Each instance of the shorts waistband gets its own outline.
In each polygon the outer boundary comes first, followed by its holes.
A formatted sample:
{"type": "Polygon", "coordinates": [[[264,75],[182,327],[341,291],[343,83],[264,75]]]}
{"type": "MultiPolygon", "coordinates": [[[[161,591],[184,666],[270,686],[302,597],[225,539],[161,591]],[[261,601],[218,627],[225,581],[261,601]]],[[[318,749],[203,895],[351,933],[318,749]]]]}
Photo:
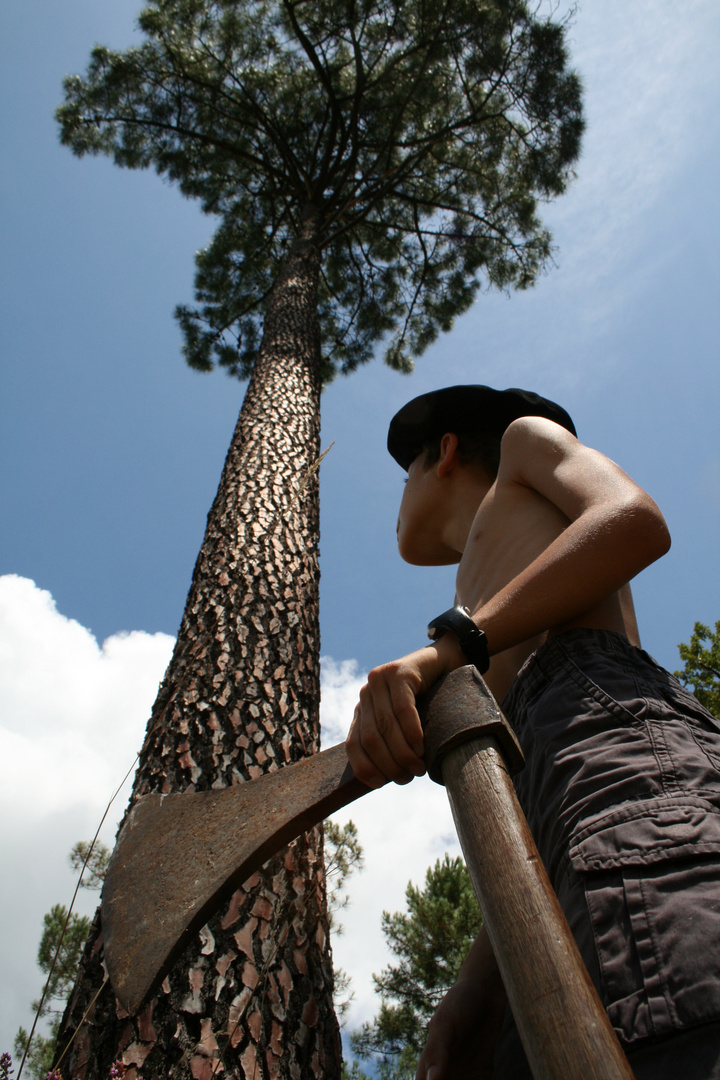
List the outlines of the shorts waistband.
{"type": "Polygon", "coordinates": [[[571,662],[582,667],[585,661],[592,661],[601,653],[608,657],[612,657],[626,670],[642,671],[651,678],[657,673],[667,680],[667,674],[650,655],[640,648],[631,644],[622,634],[607,630],[577,627],[551,636],[525,661],[502,703],[503,710],[511,713],[539,691],[571,662]]]}

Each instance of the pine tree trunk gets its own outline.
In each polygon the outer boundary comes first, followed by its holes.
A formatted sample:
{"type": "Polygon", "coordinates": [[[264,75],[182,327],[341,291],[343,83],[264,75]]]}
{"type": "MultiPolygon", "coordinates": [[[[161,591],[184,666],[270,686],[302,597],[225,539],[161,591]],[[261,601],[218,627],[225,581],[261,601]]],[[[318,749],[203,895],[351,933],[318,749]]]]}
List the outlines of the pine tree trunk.
{"type": "MultiPolygon", "coordinates": [[[[246,781],[319,750],[318,490],[320,354],[317,308],[318,250],[314,241],[317,215],[311,208],[269,301],[262,345],[240,414],[195,570],[175,651],[154,707],[133,788],[133,800],[148,792],[215,788],[246,781]]],[[[321,831],[316,830],[295,842],[244,885],[200,933],[138,1018],[126,1017],[107,984],[90,1004],[102,982],[102,933],[97,915],[76,986],[63,1022],[59,1049],[75,1037],[62,1065],[62,1074],[92,1080],[107,1080],[114,1060],[137,1066],[144,1078],[233,1076],[262,1080],[279,1077],[332,1079],[340,1076],[340,1038],[332,1003],[332,966],[329,946],[321,831]]]]}

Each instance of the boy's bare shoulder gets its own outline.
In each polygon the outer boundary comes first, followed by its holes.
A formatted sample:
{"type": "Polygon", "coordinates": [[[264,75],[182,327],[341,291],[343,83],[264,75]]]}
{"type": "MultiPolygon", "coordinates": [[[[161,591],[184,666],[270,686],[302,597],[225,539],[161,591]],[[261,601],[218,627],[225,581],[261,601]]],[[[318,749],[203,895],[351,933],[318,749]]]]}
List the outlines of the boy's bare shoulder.
{"type": "MultiPolygon", "coordinates": [[[[552,421],[541,417],[523,416],[513,421],[504,432],[501,443],[499,478],[503,482],[515,479],[520,481],[535,477],[539,473],[555,467],[562,461],[575,459],[575,466],[581,463],[584,451],[590,451],[572,433],[552,421]]],[[[609,459],[595,451],[589,452],[612,465],[609,459]]]]}
{"type": "Polygon", "coordinates": [[[614,505],[619,509],[633,505],[655,505],[649,495],[606,455],[582,443],[566,429],[545,418],[528,416],[517,419],[507,428],[502,440],[498,486],[519,484],[530,488],[551,502],[572,522],[593,505],[614,505]]]}
{"type": "Polygon", "coordinates": [[[456,583],[458,602],[467,606],[486,633],[495,655],[485,681],[501,700],[528,654],[540,643],[539,635],[580,627],[611,630],[625,635],[632,643],[639,640],[627,582],[667,550],[670,538],[662,515],[648,494],[605,455],[582,444],[569,431],[544,418],[524,417],[513,422],[504,434],[497,478],[478,508],[459,567],[456,583]]]}

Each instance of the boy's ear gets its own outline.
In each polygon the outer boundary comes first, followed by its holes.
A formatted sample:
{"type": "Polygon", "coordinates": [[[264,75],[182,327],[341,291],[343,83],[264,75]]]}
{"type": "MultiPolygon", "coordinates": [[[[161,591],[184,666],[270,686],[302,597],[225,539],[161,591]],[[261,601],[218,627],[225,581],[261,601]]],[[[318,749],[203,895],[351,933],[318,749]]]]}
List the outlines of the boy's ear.
{"type": "Polygon", "coordinates": [[[437,464],[437,474],[438,478],[442,478],[450,474],[456,468],[459,463],[459,457],[458,448],[459,444],[457,435],[453,433],[446,433],[442,438],[440,446],[440,457],[437,464]]]}

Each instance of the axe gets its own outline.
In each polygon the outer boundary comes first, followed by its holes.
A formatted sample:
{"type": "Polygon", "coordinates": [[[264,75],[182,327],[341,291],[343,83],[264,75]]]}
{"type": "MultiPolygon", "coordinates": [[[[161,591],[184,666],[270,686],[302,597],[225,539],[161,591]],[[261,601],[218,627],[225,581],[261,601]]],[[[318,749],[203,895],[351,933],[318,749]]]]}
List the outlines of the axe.
{"type": "MultiPolygon", "coordinates": [[[[446,676],[417,701],[424,728],[426,766],[431,779],[446,786],[460,842],[519,1033],[535,1080],[633,1080],[633,1074],[587,972],[539,856],[509,776],[523,766],[522,750],[498,706],[475,667],[465,666],[446,676]]],[[[192,937],[228,897],[276,851],[332,813],[371,791],[354,776],[342,743],[296,764],[240,785],[197,793],[144,796],[132,809],[118,839],[104,883],[101,905],[105,962],[118,1000],[134,1016],[192,937]]]]}

